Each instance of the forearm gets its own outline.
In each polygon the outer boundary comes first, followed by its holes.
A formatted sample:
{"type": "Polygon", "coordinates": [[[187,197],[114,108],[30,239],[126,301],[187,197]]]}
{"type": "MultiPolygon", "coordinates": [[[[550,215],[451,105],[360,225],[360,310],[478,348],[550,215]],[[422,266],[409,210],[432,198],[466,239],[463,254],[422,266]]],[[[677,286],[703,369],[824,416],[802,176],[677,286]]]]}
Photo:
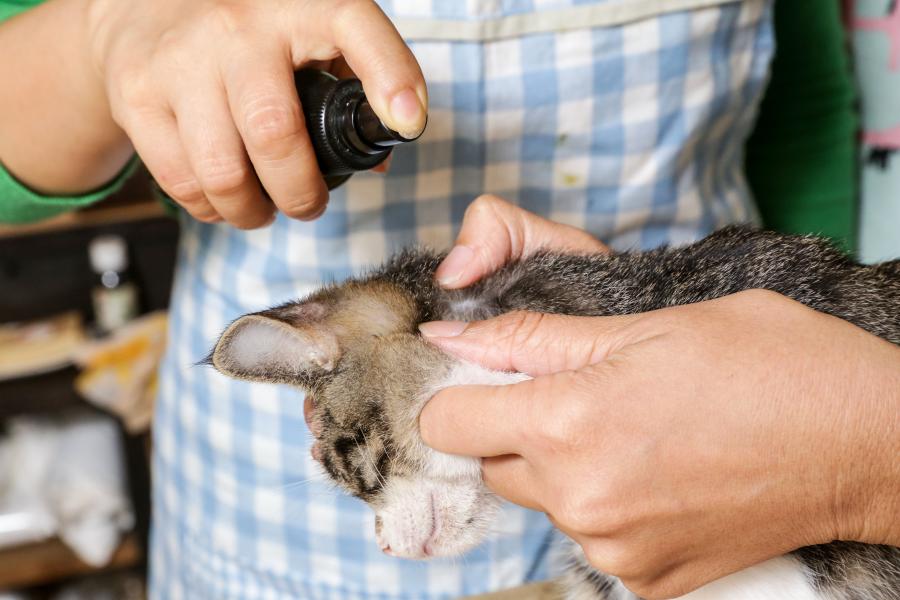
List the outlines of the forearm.
{"type": "Polygon", "coordinates": [[[92,64],[85,32],[88,0],[51,0],[0,25],[0,55],[8,58],[0,62],[0,162],[21,182],[42,193],[54,195],[78,194],[99,187],[111,179],[121,170],[134,152],[127,137],[112,119],[101,80],[92,64]]]}

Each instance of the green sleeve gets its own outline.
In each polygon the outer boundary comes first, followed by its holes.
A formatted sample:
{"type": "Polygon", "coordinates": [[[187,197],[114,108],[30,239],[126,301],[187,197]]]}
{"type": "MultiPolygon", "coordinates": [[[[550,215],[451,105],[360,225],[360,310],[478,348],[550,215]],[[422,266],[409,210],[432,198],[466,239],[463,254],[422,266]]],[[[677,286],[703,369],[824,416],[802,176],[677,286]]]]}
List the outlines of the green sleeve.
{"type": "Polygon", "coordinates": [[[40,3],[44,0],[0,0],[0,21],[3,21],[40,3]]]}
{"type": "Polygon", "coordinates": [[[75,196],[46,196],[31,190],[18,181],[0,164],[0,223],[17,224],[32,222],[52,217],[62,213],[86,206],[98,201],[116,192],[134,172],[140,163],[135,156],[114,179],[101,188],[87,193],[75,196]]]}
{"type": "Polygon", "coordinates": [[[856,246],[857,195],[856,156],[857,117],[855,107],[855,90],[837,1],[801,2],[794,0],[775,0],[775,31],[777,47],[770,84],[762,103],[756,129],[747,145],[746,164],[748,178],[766,227],[792,233],[817,233],[831,238],[842,247],[852,251],[856,246]]]}
{"type": "MultiPolygon", "coordinates": [[[[0,222],[15,224],[40,220],[93,203],[116,191],[135,170],[138,161],[135,157],[112,181],[100,189],[76,196],[46,196],[31,190],[15,179],[0,162],[0,222]]],[[[0,0],[0,22],[39,4],[41,0],[0,0]]]]}

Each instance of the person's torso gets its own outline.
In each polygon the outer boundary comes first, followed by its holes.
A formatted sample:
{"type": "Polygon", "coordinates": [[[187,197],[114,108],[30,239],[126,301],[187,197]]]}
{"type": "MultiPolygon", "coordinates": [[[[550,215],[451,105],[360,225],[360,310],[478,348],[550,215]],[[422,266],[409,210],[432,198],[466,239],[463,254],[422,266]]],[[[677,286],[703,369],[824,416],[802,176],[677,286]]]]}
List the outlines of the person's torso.
{"type": "Polygon", "coordinates": [[[166,591],[180,585],[187,597],[434,598],[476,593],[546,576],[551,527],[542,515],[508,506],[491,540],[464,558],[418,563],[382,556],[375,541],[372,513],[363,505],[328,486],[309,455],[310,438],[303,420],[301,394],[291,389],[229,381],[207,368],[191,366],[203,358],[222,329],[235,317],[304,295],[323,282],[344,278],[382,260],[409,243],[447,249],[452,242],[467,206],[480,193],[495,193],[539,214],[583,228],[619,249],[691,241],[726,223],[753,220],[754,214],[742,175],[742,145],[751,125],[772,52],[768,1],[673,1],[666,13],[652,14],[658,2],[582,2],[574,0],[439,1],[387,0],[381,4],[405,34],[425,73],[430,98],[428,129],[419,141],[396,149],[388,175],[360,173],[332,193],[327,212],[313,223],[280,217],[270,228],[248,232],[185,220],[172,307],[169,351],[164,366],[155,432],[157,515],[154,587],[160,599],[177,595],[166,591]],[[171,565],[180,552],[192,557],[189,565],[171,565]],[[162,581],[178,571],[181,580],[162,581]]]}

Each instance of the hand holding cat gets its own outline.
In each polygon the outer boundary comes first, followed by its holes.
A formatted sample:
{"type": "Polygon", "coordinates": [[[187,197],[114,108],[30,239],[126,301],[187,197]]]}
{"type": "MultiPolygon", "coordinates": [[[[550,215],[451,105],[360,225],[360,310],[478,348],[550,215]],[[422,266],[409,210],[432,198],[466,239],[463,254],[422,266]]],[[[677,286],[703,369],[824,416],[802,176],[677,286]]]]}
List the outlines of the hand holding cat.
{"type": "Polygon", "coordinates": [[[483,322],[425,324],[422,332],[444,351],[492,368],[527,372],[535,379],[506,387],[466,386],[440,391],[421,413],[421,434],[428,444],[443,452],[485,457],[483,469],[487,485],[509,500],[547,512],[555,524],[581,544],[593,566],[620,577],[633,591],[647,598],[671,597],[748,566],[804,545],[841,539],[898,544],[897,523],[900,440],[895,427],[900,406],[900,349],[854,326],[770,292],[749,291],[717,300],[632,316],[593,318],[514,313],[483,322]]]}

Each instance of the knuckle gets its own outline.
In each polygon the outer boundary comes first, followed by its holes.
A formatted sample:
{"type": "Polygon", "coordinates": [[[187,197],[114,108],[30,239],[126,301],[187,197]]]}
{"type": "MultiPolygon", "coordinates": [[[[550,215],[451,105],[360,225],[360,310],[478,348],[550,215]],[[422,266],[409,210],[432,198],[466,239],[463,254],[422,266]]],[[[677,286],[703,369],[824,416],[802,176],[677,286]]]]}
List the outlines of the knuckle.
{"type": "Polygon", "coordinates": [[[270,151],[274,148],[283,148],[292,149],[297,136],[304,126],[302,116],[297,107],[274,95],[267,94],[248,99],[245,105],[244,130],[244,137],[246,144],[259,151],[270,151]]]}
{"type": "Polygon", "coordinates": [[[509,204],[497,196],[492,194],[482,194],[472,201],[466,209],[464,215],[464,220],[482,221],[485,217],[496,215],[499,210],[503,209],[509,204]]]}
{"type": "Polygon", "coordinates": [[[116,77],[116,82],[115,86],[118,90],[118,94],[122,102],[126,106],[143,106],[149,103],[157,92],[156,87],[153,83],[153,78],[148,70],[138,66],[135,65],[121,68],[116,77]]]}
{"type": "Polygon", "coordinates": [[[280,206],[282,212],[289,217],[296,218],[302,218],[310,215],[316,213],[327,200],[327,196],[317,190],[302,193],[280,206]]]}
{"type": "Polygon", "coordinates": [[[369,3],[369,0],[333,0],[331,9],[333,17],[333,23],[334,27],[339,28],[350,25],[356,17],[360,8],[364,5],[369,3]]]}
{"type": "Polygon", "coordinates": [[[239,3],[232,3],[218,2],[210,6],[205,16],[206,23],[216,31],[221,32],[233,33],[239,31],[245,26],[248,21],[248,8],[239,3]]]}
{"type": "Polygon", "coordinates": [[[185,65],[190,65],[196,56],[191,45],[184,36],[181,31],[174,29],[163,31],[157,41],[153,56],[162,65],[170,67],[181,67],[185,65]]]}
{"type": "Polygon", "coordinates": [[[645,570],[638,555],[629,548],[621,544],[589,546],[585,550],[585,554],[591,565],[605,572],[620,578],[624,581],[643,582],[645,579],[644,574],[645,570]]]}
{"type": "Polygon", "coordinates": [[[156,174],[156,179],[159,184],[168,194],[173,199],[186,206],[206,201],[202,188],[196,178],[184,174],[179,171],[171,170],[165,170],[156,174]]]}
{"type": "Polygon", "coordinates": [[[559,512],[555,517],[565,530],[586,534],[592,534],[600,531],[597,516],[599,512],[594,502],[578,491],[567,493],[563,492],[559,512]]]}
{"type": "Polygon", "coordinates": [[[224,196],[231,195],[246,185],[250,180],[250,170],[243,161],[234,159],[210,159],[204,161],[198,171],[198,175],[204,189],[209,194],[215,196],[224,196]]]}
{"type": "MultiPolygon", "coordinates": [[[[589,420],[590,416],[583,400],[578,395],[574,395],[563,402],[542,421],[536,433],[536,440],[545,451],[552,455],[567,455],[578,449],[583,443],[585,422],[589,420]]],[[[546,390],[550,394],[555,393],[553,388],[546,390]]]]}

